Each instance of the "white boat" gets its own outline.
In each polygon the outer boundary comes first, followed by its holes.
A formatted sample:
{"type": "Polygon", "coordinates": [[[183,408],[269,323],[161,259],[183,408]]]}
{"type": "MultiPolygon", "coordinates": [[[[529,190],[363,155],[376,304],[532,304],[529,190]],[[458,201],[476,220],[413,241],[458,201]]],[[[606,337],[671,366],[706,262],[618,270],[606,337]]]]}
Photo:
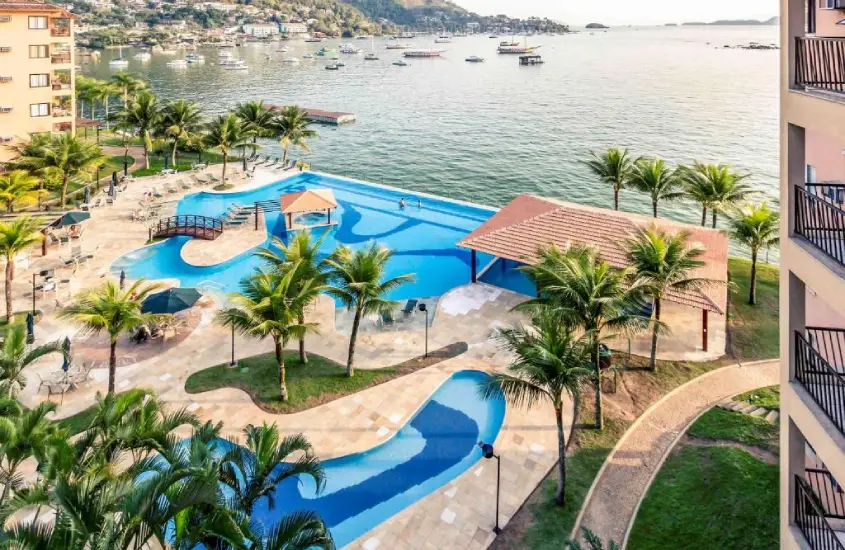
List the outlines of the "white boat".
{"type": "Polygon", "coordinates": [[[470,56],[465,60],[468,62],[475,63],[479,63],[484,61],[484,58],[477,56],[470,56]]]}
{"type": "Polygon", "coordinates": [[[286,57],[282,59],[282,62],[288,64],[297,64],[300,62],[298,58],[294,57],[286,57]]]}
{"type": "Polygon", "coordinates": [[[150,60],[152,56],[150,52],[139,52],[133,56],[133,59],[141,61],[148,61],[150,60]]]}
{"type": "Polygon", "coordinates": [[[365,40],[369,37],[365,35],[360,35],[355,37],[356,40],[365,40]]]}
{"type": "Polygon", "coordinates": [[[218,55],[220,59],[226,59],[234,57],[232,51],[228,50],[221,50],[218,55]]]}
{"type": "Polygon", "coordinates": [[[409,49],[412,47],[410,44],[402,43],[398,43],[394,44],[388,44],[385,49],[392,50],[402,50],[409,49]]]}
{"type": "Polygon", "coordinates": [[[350,44],[345,44],[340,46],[339,52],[343,54],[359,54],[362,50],[350,44]]]}
{"type": "Polygon", "coordinates": [[[442,34],[436,38],[434,42],[437,43],[451,43],[452,39],[451,35],[446,34],[442,34]]]}
{"type": "Polygon", "coordinates": [[[109,61],[109,66],[112,67],[125,67],[129,65],[129,64],[128,60],[120,58],[116,59],[114,59],[109,61]]]}
{"type": "Polygon", "coordinates": [[[364,60],[368,61],[372,61],[379,60],[379,57],[374,53],[369,53],[365,55],[364,60]]]}
{"type": "Polygon", "coordinates": [[[408,63],[401,59],[394,61],[392,64],[396,66],[400,66],[404,67],[409,65],[408,63]]]}
{"type": "Polygon", "coordinates": [[[166,62],[168,63],[165,64],[170,67],[178,68],[187,67],[188,63],[188,61],[184,59],[177,59],[166,62]]]}
{"type": "Polygon", "coordinates": [[[333,63],[334,64],[329,64],[325,66],[325,69],[328,70],[335,70],[335,71],[339,69],[339,67],[338,65],[333,63]]]}
{"type": "Polygon", "coordinates": [[[178,52],[174,49],[162,49],[159,53],[163,54],[164,55],[176,55],[177,53],[178,52]]]}
{"type": "Polygon", "coordinates": [[[290,51],[289,47],[283,46],[279,48],[276,51],[280,53],[286,53],[290,51]]]}
{"type": "Polygon", "coordinates": [[[314,37],[310,37],[305,39],[304,38],[304,42],[309,43],[316,43],[321,42],[324,40],[321,38],[314,37]]]}
{"type": "Polygon", "coordinates": [[[247,70],[248,68],[244,61],[240,60],[234,60],[233,62],[224,66],[224,70],[247,70]]]}
{"type": "Polygon", "coordinates": [[[334,64],[335,66],[340,67],[345,67],[345,63],[342,61],[336,61],[334,64]]]}
{"type": "Polygon", "coordinates": [[[240,60],[229,58],[225,59],[221,59],[218,64],[220,66],[226,66],[238,64],[240,60]]]}
{"type": "Polygon", "coordinates": [[[403,52],[403,56],[411,58],[429,58],[440,57],[442,53],[442,50],[432,49],[420,49],[416,50],[409,50],[403,52]]]}
{"type": "Polygon", "coordinates": [[[198,54],[191,52],[186,55],[185,61],[190,64],[199,64],[205,62],[205,58],[202,54],[198,54]]]}
{"type": "Polygon", "coordinates": [[[305,54],[304,56],[303,54],[303,59],[312,59],[315,57],[311,54],[305,54]]]}

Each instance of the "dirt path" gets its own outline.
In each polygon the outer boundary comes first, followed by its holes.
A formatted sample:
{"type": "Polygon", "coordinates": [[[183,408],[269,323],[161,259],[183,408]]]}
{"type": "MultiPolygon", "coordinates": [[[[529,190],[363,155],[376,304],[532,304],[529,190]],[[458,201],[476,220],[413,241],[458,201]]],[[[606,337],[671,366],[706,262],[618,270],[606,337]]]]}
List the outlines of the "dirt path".
{"type": "Polygon", "coordinates": [[[629,428],[605,463],[596,479],[575,526],[575,532],[580,532],[580,526],[588,527],[605,540],[625,541],[636,511],[656,472],[661,466],[668,452],[688,426],[701,412],[710,408],[720,401],[740,393],[775,384],[778,379],[778,360],[745,365],[739,364],[719,369],[694,379],[671,392],[654,404],[629,428]]]}
{"type": "Polygon", "coordinates": [[[779,463],[778,455],[761,448],[729,440],[715,440],[696,438],[686,435],[679,443],[684,446],[705,447],[731,447],[745,451],[763,462],[774,465],[779,463]]]}

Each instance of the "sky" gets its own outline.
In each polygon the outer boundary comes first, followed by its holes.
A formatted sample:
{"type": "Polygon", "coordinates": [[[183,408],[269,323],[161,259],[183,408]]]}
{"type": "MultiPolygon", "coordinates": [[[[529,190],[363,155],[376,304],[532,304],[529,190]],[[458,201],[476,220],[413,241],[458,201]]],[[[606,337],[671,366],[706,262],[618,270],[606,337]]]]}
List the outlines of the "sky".
{"type": "Polygon", "coordinates": [[[452,0],[460,6],[475,12],[486,15],[503,13],[515,17],[540,16],[562,21],[574,26],[595,22],[611,25],[642,25],[702,21],[707,22],[719,19],[753,19],[764,20],[779,14],[778,0],[707,0],[703,2],[692,2],[685,0],[452,0]]]}

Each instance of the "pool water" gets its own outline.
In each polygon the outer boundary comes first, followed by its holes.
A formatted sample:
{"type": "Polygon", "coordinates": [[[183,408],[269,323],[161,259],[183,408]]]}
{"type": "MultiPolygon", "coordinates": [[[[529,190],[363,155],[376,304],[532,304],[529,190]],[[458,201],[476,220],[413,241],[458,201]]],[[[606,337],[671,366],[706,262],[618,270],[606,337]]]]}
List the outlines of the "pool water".
{"type": "MultiPolygon", "coordinates": [[[[255,189],[230,193],[197,193],[185,197],[178,203],[177,214],[194,214],[220,218],[232,204],[251,205],[257,201],[278,200],[281,194],[315,188],[332,189],[339,206],[331,218],[340,222],[335,226],[312,229],[315,238],[329,232],[321,249],[327,256],[340,243],[356,249],[375,241],[396,251],[386,270],[387,278],[409,273],[416,274],[414,282],[399,287],[388,296],[393,300],[439,296],[451,289],[470,282],[470,251],[456,247],[456,243],[493,215],[493,209],[325,175],[306,173],[287,178],[255,189]],[[398,204],[403,197],[408,205],[403,208],[398,204]]],[[[225,262],[211,266],[199,267],[188,264],[181,258],[181,249],[191,237],[176,237],[133,251],[121,257],[112,264],[112,272],[117,273],[124,269],[128,277],[153,279],[178,278],[182,287],[201,287],[210,283],[215,287],[226,292],[236,292],[240,280],[262,265],[261,260],[253,256],[254,250],[248,250],[225,262]]],[[[287,240],[284,219],[278,212],[267,212],[265,218],[268,234],[287,240]]],[[[480,253],[478,263],[479,269],[493,259],[480,253]]],[[[262,246],[270,246],[270,238],[262,246]]]]}
{"type": "Polygon", "coordinates": [[[275,525],[282,516],[297,510],[309,510],[319,513],[330,529],[338,549],[350,543],[390,517],[458,477],[481,459],[481,452],[477,445],[479,441],[494,442],[504,421],[505,403],[501,397],[485,400],[478,397],[477,387],[488,375],[478,371],[459,371],[446,380],[413,417],[388,441],[368,451],[322,462],[326,475],[326,485],[321,494],[315,495],[315,484],[309,479],[288,479],[277,487],[271,496],[276,508],[269,509],[269,499],[259,501],[252,517],[268,526],[275,525]]]}

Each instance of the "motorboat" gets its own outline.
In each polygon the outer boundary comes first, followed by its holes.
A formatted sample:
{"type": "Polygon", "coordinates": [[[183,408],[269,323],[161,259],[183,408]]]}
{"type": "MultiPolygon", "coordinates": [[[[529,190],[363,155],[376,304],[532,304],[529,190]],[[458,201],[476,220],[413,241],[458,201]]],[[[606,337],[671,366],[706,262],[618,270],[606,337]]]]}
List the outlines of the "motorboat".
{"type": "Polygon", "coordinates": [[[125,59],[121,58],[117,58],[119,59],[114,59],[109,61],[109,66],[112,67],[125,67],[129,65],[129,61],[125,59]]]}
{"type": "Polygon", "coordinates": [[[412,50],[404,51],[403,54],[404,57],[415,58],[429,58],[440,57],[442,53],[442,50],[432,49],[418,49],[416,50],[412,50]]]}
{"type": "Polygon", "coordinates": [[[286,57],[282,59],[282,62],[288,64],[297,64],[300,62],[298,58],[294,57],[286,57]]]}
{"type": "Polygon", "coordinates": [[[318,43],[323,41],[323,39],[321,38],[314,37],[304,38],[304,42],[309,43],[318,43]]]}
{"type": "Polygon", "coordinates": [[[386,47],[387,50],[402,50],[409,49],[412,47],[410,44],[402,43],[398,43],[396,44],[388,44],[386,47]]]}
{"type": "Polygon", "coordinates": [[[339,52],[343,54],[360,54],[362,50],[350,44],[345,44],[340,46],[339,52]]]}
{"type": "Polygon", "coordinates": [[[289,47],[283,46],[276,50],[276,51],[280,53],[286,53],[290,51],[289,47]]]}
{"type": "Polygon", "coordinates": [[[434,40],[435,43],[451,43],[453,38],[449,35],[444,35],[446,34],[438,36],[439,37],[434,40]]]}
{"type": "Polygon", "coordinates": [[[162,49],[159,53],[163,54],[164,55],[176,55],[177,51],[176,50],[171,48],[166,48],[168,49],[162,49]]]}
{"type": "Polygon", "coordinates": [[[220,59],[226,59],[234,57],[232,51],[228,50],[221,50],[218,55],[220,59]]]}
{"type": "Polygon", "coordinates": [[[374,53],[369,53],[365,55],[364,60],[369,61],[374,61],[379,60],[379,57],[374,53]]]}
{"type": "Polygon", "coordinates": [[[370,37],[364,35],[360,35],[355,37],[356,40],[365,40],[370,37]]]}
{"type": "Polygon", "coordinates": [[[169,67],[180,68],[187,67],[188,63],[188,61],[184,59],[176,59],[174,60],[169,61],[165,64],[169,67]]]}
{"type": "Polygon", "coordinates": [[[205,56],[201,54],[197,54],[193,52],[189,52],[185,57],[185,61],[190,64],[198,64],[206,62],[205,56]]]}
{"type": "Polygon", "coordinates": [[[335,71],[339,69],[339,67],[337,64],[333,63],[331,64],[327,64],[325,67],[326,70],[335,70],[335,71]]]}
{"type": "Polygon", "coordinates": [[[408,63],[401,59],[394,61],[392,64],[396,66],[400,66],[404,67],[409,65],[408,63]]]}
{"type": "Polygon", "coordinates": [[[484,57],[474,56],[474,55],[466,58],[466,61],[472,63],[479,63],[484,61],[484,57]]]}
{"type": "Polygon", "coordinates": [[[313,59],[314,57],[314,55],[310,54],[304,54],[303,57],[303,59],[313,59]]]}
{"type": "Polygon", "coordinates": [[[247,70],[248,68],[244,61],[240,60],[233,60],[232,62],[224,66],[224,70],[247,70]]]}
{"type": "Polygon", "coordinates": [[[141,61],[148,61],[150,60],[152,56],[150,52],[139,52],[133,56],[133,59],[141,61]]]}
{"type": "Polygon", "coordinates": [[[339,60],[334,63],[334,65],[338,67],[345,67],[345,63],[342,61],[339,60]]]}

